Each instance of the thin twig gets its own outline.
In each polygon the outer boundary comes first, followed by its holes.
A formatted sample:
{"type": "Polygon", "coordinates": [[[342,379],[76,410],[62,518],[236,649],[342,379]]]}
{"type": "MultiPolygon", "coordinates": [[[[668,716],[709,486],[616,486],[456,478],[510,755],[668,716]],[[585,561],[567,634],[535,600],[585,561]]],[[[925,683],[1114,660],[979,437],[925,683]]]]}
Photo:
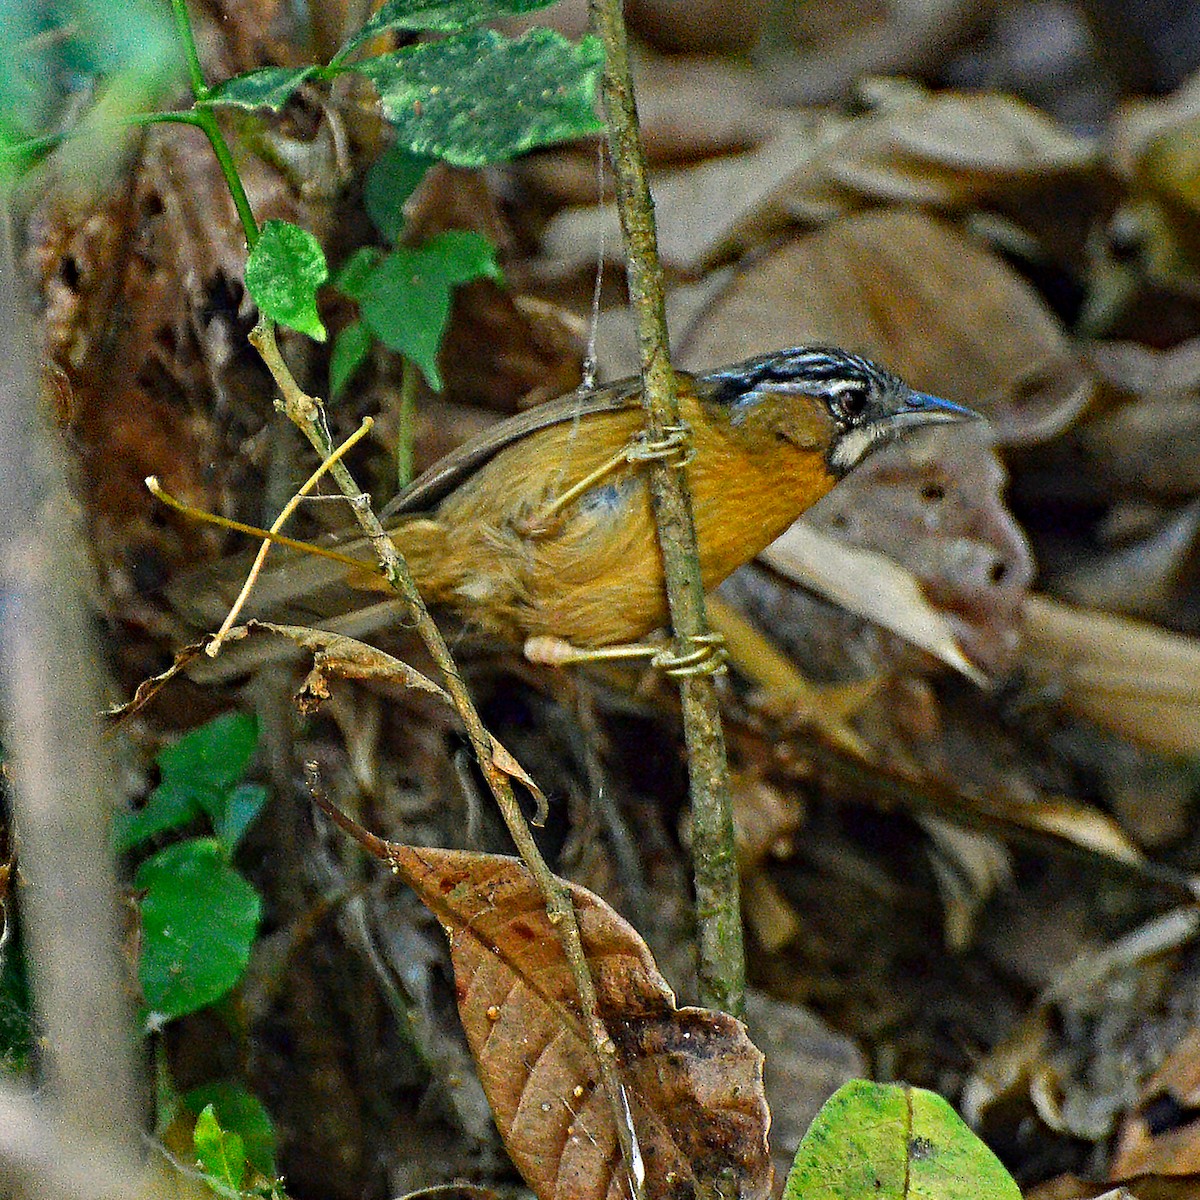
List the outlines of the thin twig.
{"type": "Polygon", "coordinates": [[[158,500],[192,520],[242,533],[263,541],[293,549],[340,563],[351,569],[361,569],[366,565],[364,561],[317,545],[288,537],[257,526],[227,518],[187,504],[165,491],[156,476],[148,476],[144,481],[148,491],[158,500]]]}
{"type": "MultiPolygon", "coordinates": [[[[279,531],[302,501],[333,466],[337,462],[373,428],[373,419],[366,416],[358,429],[328,456],[321,463],[283,508],[267,532],[275,535],[279,531]]],[[[204,650],[212,658],[218,654],[229,631],[236,622],[260,574],[271,546],[271,538],[265,538],[262,543],[239,594],[222,624],[204,650]]]]}
{"type": "MultiPolygon", "coordinates": [[[[738,877],[726,755],[717,696],[710,674],[680,677],[681,706],[688,757],[693,829],[693,853],[699,940],[699,994],[703,1004],[741,1016],[744,1009],[745,973],[738,877]]],[[[629,291],[637,325],[648,438],[654,442],[680,423],[675,377],[670,364],[662,273],[658,259],[655,221],[640,138],[620,0],[590,0],[590,23],[604,43],[606,58],[602,90],[619,211],[626,242],[629,291]]],[[[690,495],[678,463],[654,460],[650,465],[650,489],[662,553],[676,654],[682,659],[709,637],[690,495]]]]}
{"type": "MultiPolygon", "coordinates": [[[[329,471],[349,502],[361,529],[372,544],[389,585],[407,602],[413,625],[440,670],[478,762],[520,856],[532,874],[542,894],[551,924],[557,929],[579,996],[590,1046],[595,1056],[604,1092],[612,1110],[625,1163],[635,1162],[634,1135],[616,1066],[615,1045],[604,1026],[595,989],[582,944],[578,922],[570,896],[541,855],[507,777],[495,762],[492,741],[477,711],[445,641],[422,600],[410,570],[343,462],[334,462],[329,471]]],[[[249,336],[282,393],[281,407],[324,459],[331,451],[320,401],[302,391],[280,353],[273,324],[263,318],[249,336]]],[[[630,1186],[635,1195],[641,1194],[630,1173],[630,1186]]]]}

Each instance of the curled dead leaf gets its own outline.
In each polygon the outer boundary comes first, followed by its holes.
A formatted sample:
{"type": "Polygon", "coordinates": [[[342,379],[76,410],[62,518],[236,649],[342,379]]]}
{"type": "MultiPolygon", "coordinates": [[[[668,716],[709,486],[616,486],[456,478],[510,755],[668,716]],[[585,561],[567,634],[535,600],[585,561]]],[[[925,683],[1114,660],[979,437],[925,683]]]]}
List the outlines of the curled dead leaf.
{"type": "MultiPolygon", "coordinates": [[[[581,1200],[626,1200],[630,1176],[620,1157],[613,1111],[601,1088],[570,971],[536,883],[520,861],[503,856],[405,846],[376,839],[318,796],[320,806],[409,885],[443,925],[450,940],[460,1015],[502,1137],[513,1160],[540,1199],[568,1195],[581,1200]]],[[[568,883],[598,1000],[599,1014],[608,1030],[646,1174],[646,1196],[683,1198],[722,1184],[746,1200],[769,1196],[772,1174],[766,1139],[769,1116],[762,1084],[763,1059],[740,1023],[725,1015],[695,1008],[676,1009],[674,997],[638,933],[595,894],[568,883]]]]}
{"type": "MultiPolygon", "coordinates": [[[[1002,193],[1026,181],[1089,171],[1098,158],[1093,142],[1073,136],[1032,106],[1010,97],[981,93],[931,92],[917,85],[884,81],[873,86],[871,109],[851,119],[807,112],[782,118],[776,135],[748,154],[727,157],[660,178],[655,185],[660,251],[666,263],[685,272],[697,272],[797,225],[828,221],[876,201],[952,209],[1002,193]]],[[[615,207],[566,209],[553,220],[544,238],[545,253],[560,264],[581,265],[600,243],[614,248],[621,245],[615,207]]],[[[764,337],[758,345],[791,345],[795,339],[764,337]]],[[[914,272],[927,265],[920,259],[913,259],[914,272]]],[[[713,358],[712,362],[729,361],[742,355],[713,358]]]]}
{"type": "Polygon", "coordinates": [[[985,676],[964,656],[948,620],[923,597],[919,583],[909,572],[887,558],[874,552],[850,548],[799,521],[760,556],[774,570],[798,583],[814,589],[840,605],[903,636],[982,685],[985,676]]]}

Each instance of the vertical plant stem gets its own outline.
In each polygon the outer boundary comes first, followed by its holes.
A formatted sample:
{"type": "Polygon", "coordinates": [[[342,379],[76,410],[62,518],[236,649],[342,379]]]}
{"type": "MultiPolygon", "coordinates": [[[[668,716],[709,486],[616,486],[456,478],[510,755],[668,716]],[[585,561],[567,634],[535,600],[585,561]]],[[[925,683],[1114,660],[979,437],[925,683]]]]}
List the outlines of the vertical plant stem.
{"type": "Polygon", "coordinates": [[[203,73],[194,36],[186,6],[185,0],[172,0],[172,11],[177,32],[183,49],[188,71],[190,84],[195,98],[199,101],[207,97],[208,89],[203,73]]]}
{"type": "MultiPolygon", "coordinates": [[[[473,751],[520,856],[543,894],[550,923],[556,927],[578,994],[587,1032],[605,1095],[612,1110],[633,1193],[640,1197],[642,1187],[633,1177],[633,1162],[640,1161],[616,1062],[616,1048],[603,1023],[594,983],[587,963],[577,918],[569,893],[544,860],[517,801],[508,776],[496,764],[492,742],[441,633],[426,608],[407,565],[343,462],[333,462],[329,472],[350,504],[361,529],[370,541],[389,584],[408,604],[413,625],[442,674],[445,686],[465,727],[473,751]]],[[[326,434],[320,402],[300,389],[278,349],[273,323],[263,319],[249,337],[283,394],[282,407],[324,460],[333,449],[326,434]]]]}
{"type": "Polygon", "coordinates": [[[205,133],[217,159],[243,228],[249,248],[253,249],[258,237],[259,230],[230,150],[212,109],[202,106],[210,91],[204,76],[185,0],[172,0],[172,11],[187,65],[191,90],[199,106],[188,111],[175,114],[148,114],[145,119],[147,124],[170,120],[193,125],[205,133]]]}
{"type": "MultiPolygon", "coordinates": [[[[693,827],[693,851],[699,945],[699,987],[701,1003],[741,1016],[744,1008],[745,974],[737,863],[725,747],[717,698],[711,674],[681,678],[681,704],[688,758],[693,827]]],[[[629,67],[621,0],[590,0],[591,28],[604,42],[606,58],[602,92],[620,216],[626,244],[629,290],[637,328],[649,440],[660,441],[667,430],[680,424],[674,373],[670,364],[663,281],[657,250],[656,228],[629,67]]],[[[702,581],[690,498],[682,471],[660,459],[650,466],[650,489],[663,557],[670,612],[677,653],[685,656],[708,632],[702,581]]]]}

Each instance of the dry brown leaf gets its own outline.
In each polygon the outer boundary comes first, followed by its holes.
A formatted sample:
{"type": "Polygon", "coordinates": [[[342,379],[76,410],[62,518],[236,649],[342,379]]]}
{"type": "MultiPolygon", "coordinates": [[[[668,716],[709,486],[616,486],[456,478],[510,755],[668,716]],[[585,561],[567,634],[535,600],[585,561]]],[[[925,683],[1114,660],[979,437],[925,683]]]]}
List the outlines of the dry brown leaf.
{"type": "Polygon", "coordinates": [[[1135,741],[1166,754],[1193,755],[1200,753],[1200,640],[1170,633],[1152,625],[1105,613],[1071,607],[1044,596],[1031,596],[1027,602],[1023,661],[1030,678],[1061,690],[1065,707],[1135,741]]]}
{"type": "MultiPolygon", "coordinates": [[[[329,682],[331,678],[344,678],[392,684],[433,694],[453,709],[454,704],[449,694],[434,681],[401,660],[373,646],[338,633],[309,627],[252,621],[243,628],[250,632],[260,629],[282,636],[313,655],[313,666],[296,696],[296,702],[301,711],[312,712],[330,697],[329,682]]],[[[537,806],[534,823],[539,825],[545,822],[549,807],[547,798],[529,774],[500,742],[491,738],[492,762],[499,771],[523,784],[532,794],[537,806]]]]}
{"type": "Polygon", "coordinates": [[[757,74],[748,66],[704,55],[660,56],[639,50],[637,61],[639,122],[648,160],[653,164],[678,163],[743,151],[760,143],[772,133],[781,114],[762,99],[757,74]]]}
{"type": "Polygon", "coordinates": [[[144,680],[138,685],[132,697],[123,704],[111,706],[104,714],[118,723],[136,713],[152,700],[166,684],[196,661],[202,659],[209,639],[203,641],[189,644],[176,651],[172,663],[165,671],[144,680]]]}
{"type": "MultiPolygon", "coordinates": [[[[778,133],[757,150],[661,177],[654,186],[661,251],[666,264],[693,273],[793,226],[826,221],[875,201],[953,209],[1003,192],[1026,181],[1089,170],[1097,157],[1092,143],[1068,134],[1041,112],[1011,97],[980,93],[930,92],[913,84],[877,84],[872,111],[850,119],[804,114],[782,120],[778,133]]],[[[560,212],[545,232],[544,253],[562,264],[582,265],[602,242],[613,249],[621,245],[614,207],[560,212]]],[[[916,258],[911,269],[918,271],[927,264],[916,258]]],[[[764,344],[791,344],[792,338],[764,344]]]]}
{"type": "MultiPolygon", "coordinates": [[[[799,164],[809,160],[816,138],[816,121],[810,116],[790,114],[781,118],[775,134],[754,150],[744,154],[721,157],[659,178],[654,185],[660,254],[665,265],[695,273],[721,259],[744,250],[792,224],[792,216],[780,199],[799,164]]],[[[601,245],[612,255],[621,244],[619,223],[614,206],[568,208],[557,214],[543,232],[542,253],[560,270],[588,265],[601,245]]]]}
{"type": "Polygon", "coordinates": [[[1165,354],[1130,344],[1094,348],[1091,357],[1105,374],[1106,381],[1128,393],[1128,400],[1081,424],[1071,433],[1095,474],[1125,495],[1160,497],[1177,501],[1194,497],[1200,490],[1200,339],[1191,339],[1165,354]]]}
{"type": "Polygon", "coordinates": [[[925,77],[936,71],[958,44],[978,28],[985,9],[973,0],[888,0],[879,4],[864,5],[854,0],[840,0],[834,3],[795,5],[774,9],[775,22],[756,58],[764,65],[764,85],[781,103],[812,103],[842,99],[858,81],[871,76],[896,75],[925,77]]]}
{"type": "Polygon", "coordinates": [[[1160,1068],[1143,1086],[1138,1108],[1123,1120],[1110,1172],[1116,1178],[1147,1174],[1174,1176],[1200,1172],[1200,1115],[1196,1111],[1200,1093],[1200,1032],[1192,1028],[1176,1045],[1160,1068]]]}
{"type": "Polygon", "coordinates": [[[918,819],[930,841],[929,856],[942,902],[944,939],[948,948],[957,954],[966,950],[973,944],[977,917],[984,906],[1003,887],[1010,883],[1012,876],[1012,859],[1007,847],[996,838],[935,817],[926,816],[918,819]]]}
{"type": "Polygon", "coordinates": [[[817,342],[845,346],[888,365],[914,387],[977,408],[991,419],[1000,442],[1024,441],[1062,407],[1075,411],[1080,403],[1080,389],[1090,392],[1090,383],[1058,321],[1030,286],[978,243],[944,222],[913,211],[891,210],[858,215],[834,222],[814,234],[789,242],[737,274],[727,292],[715,300],[686,340],[686,362],[706,365],[734,361],[769,347],[817,342]]]}
{"type": "Polygon", "coordinates": [[[1100,1183],[1086,1182],[1072,1175],[1063,1175],[1035,1187],[1025,1193],[1026,1200],[1195,1200],[1200,1193],[1200,1176],[1188,1176],[1173,1178],[1150,1176],[1128,1178],[1117,1183],[1111,1182],[1100,1183]]]}
{"type": "MultiPolygon", "coordinates": [[[[570,971],[532,875],[515,858],[381,843],[367,834],[360,838],[412,887],[443,924],[449,936],[461,1018],[506,1147],[534,1192],[541,1198],[569,1195],[579,1200],[625,1200],[629,1189],[628,1169],[621,1163],[611,1105],[600,1089],[570,971]]],[[[740,1023],[723,1014],[675,1006],[674,997],[637,932],[598,897],[579,886],[568,885],[578,918],[584,950],[595,982],[600,1015],[610,1033],[646,1173],[647,1196],[690,1196],[724,1178],[746,1200],[769,1195],[772,1173],[766,1139],[769,1117],[762,1085],[763,1060],[740,1023]]],[[[323,805],[349,831],[354,823],[323,805]]]]}
{"type": "Polygon", "coordinates": [[[965,657],[948,619],[925,599],[919,582],[910,572],[881,554],[847,546],[798,521],[759,557],[784,577],[821,593],[843,607],[889,629],[937,657],[981,685],[986,677],[965,657]]]}

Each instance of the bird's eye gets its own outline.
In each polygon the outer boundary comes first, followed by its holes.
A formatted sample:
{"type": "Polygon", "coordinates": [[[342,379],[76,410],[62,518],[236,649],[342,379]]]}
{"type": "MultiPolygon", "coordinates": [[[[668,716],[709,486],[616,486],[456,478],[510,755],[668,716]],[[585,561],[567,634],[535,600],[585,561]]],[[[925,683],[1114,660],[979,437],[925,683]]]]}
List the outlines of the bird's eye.
{"type": "Polygon", "coordinates": [[[869,398],[868,391],[865,386],[853,386],[842,389],[832,400],[832,406],[836,415],[847,422],[853,422],[864,414],[868,406],[869,398]]]}

